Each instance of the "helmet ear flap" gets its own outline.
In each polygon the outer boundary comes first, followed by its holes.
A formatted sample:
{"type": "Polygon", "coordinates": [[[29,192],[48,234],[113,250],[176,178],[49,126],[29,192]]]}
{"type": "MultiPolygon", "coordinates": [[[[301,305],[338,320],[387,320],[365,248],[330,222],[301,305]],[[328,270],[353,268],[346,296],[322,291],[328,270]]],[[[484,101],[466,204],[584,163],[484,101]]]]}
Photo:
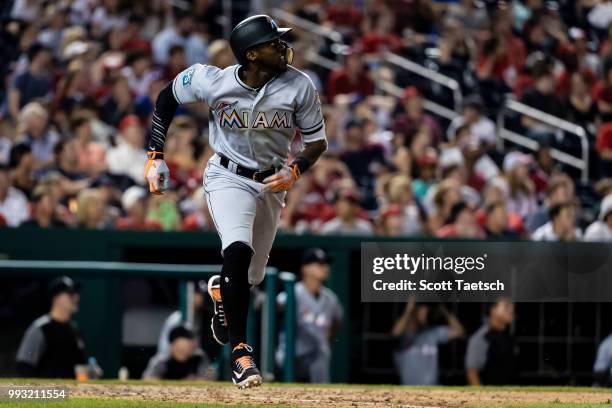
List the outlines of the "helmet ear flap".
{"type": "Polygon", "coordinates": [[[285,47],[285,57],[287,64],[291,65],[293,61],[294,57],[294,51],[292,47],[286,42],[282,41],[284,42],[282,42],[285,47]]]}

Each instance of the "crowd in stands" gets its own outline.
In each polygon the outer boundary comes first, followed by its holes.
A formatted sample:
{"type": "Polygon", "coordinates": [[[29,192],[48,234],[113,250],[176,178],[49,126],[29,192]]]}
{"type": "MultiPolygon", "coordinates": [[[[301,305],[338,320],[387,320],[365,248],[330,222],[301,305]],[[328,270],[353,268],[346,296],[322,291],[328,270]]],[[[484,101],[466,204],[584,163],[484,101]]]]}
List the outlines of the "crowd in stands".
{"type": "MultiPolygon", "coordinates": [[[[311,33],[296,28],[289,38],[297,55],[293,65],[310,75],[323,101],[329,149],[313,169],[306,173],[289,193],[280,228],[285,232],[340,235],[433,236],[444,238],[494,238],[578,241],[612,241],[612,40],[608,28],[612,18],[612,5],[604,0],[548,1],[539,0],[489,1],[378,0],[362,6],[348,0],[284,3],[285,10],[343,34],[345,47],[323,41],[311,33]],[[579,156],[575,139],[527,116],[513,118],[516,131],[539,142],[539,150],[530,152],[508,144],[500,150],[495,118],[508,95],[526,104],[584,127],[589,137],[589,183],[582,182],[575,170],[554,160],[554,149],[579,156]],[[394,52],[457,80],[464,96],[460,113],[450,122],[426,110],[426,100],[433,99],[444,105],[449,97],[430,82],[395,70],[380,61],[386,51],[394,52]],[[337,69],[327,71],[307,62],[310,51],[342,62],[337,69]],[[404,90],[400,98],[384,94],[376,86],[380,80],[391,81],[404,90]]],[[[195,62],[225,67],[236,63],[223,32],[224,15],[219,1],[121,0],[13,0],[1,4],[0,77],[5,85],[0,93],[0,225],[11,227],[67,227],[97,229],[184,230],[213,230],[201,186],[203,165],[213,153],[208,144],[208,108],[202,104],[180,108],[166,139],[165,157],[171,172],[171,191],[162,196],[149,196],[144,181],[145,150],[153,107],[159,90],[178,73],[195,62]]],[[[297,134],[294,152],[301,146],[297,134]]]]}

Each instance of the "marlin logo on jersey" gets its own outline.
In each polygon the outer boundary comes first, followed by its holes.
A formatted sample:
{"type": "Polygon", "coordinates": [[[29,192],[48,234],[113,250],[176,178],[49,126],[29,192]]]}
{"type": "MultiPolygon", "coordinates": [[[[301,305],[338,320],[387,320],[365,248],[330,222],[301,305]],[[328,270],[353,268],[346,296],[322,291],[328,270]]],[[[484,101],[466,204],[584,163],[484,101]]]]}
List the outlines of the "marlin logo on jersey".
{"type": "Polygon", "coordinates": [[[238,103],[236,102],[229,104],[221,101],[216,107],[215,112],[219,118],[219,126],[226,128],[235,128],[240,129],[247,128],[249,123],[251,124],[251,128],[291,128],[291,122],[289,112],[274,112],[271,118],[267,117],[272,113],[257,112],[251,122],[249,111],[244,111],[240,115],[236,109],[231,109],[238,103]]]}
{"type": "Polygon", "coordinates": [[[187,86],[191,84],[192,80],[195,70],[195,68],[194,68],[192,69],[191,69],[184,74],[182,78],[182,84],[183,86],[187,86]]]}

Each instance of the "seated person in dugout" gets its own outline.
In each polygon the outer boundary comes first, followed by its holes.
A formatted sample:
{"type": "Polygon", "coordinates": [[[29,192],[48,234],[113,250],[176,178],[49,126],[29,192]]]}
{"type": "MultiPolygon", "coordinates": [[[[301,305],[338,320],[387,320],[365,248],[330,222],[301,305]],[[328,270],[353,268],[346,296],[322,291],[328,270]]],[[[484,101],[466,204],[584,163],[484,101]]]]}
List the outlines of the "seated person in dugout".
{"type": "Polygon", "coordinates": [[[468,342],[465,363],[467,381],[469,385],[504,385],[513,384],[516,373],[515,361],[516,357],[514,338],[509,329],[514,319],[514,305],[510,299],[502,297],[488,306],[488,318],[480,329],[471,336],[468,342]]]}
{"type": "Polygon", "coordinates": [[[215,373],[206,354],[198,347],[195,334],[190,328],[185,325],[181,325],[171,330],[168,337],[170,345],[169,354],[165,353],[154,355],[150,360],[143,374],[143,379],[161,379],[184,380],[202,379],[211,380],[216,378],[215,373]]]}
{"type": "Polygon", "coordinates": [[[52,280],[49,286],[51,305],[50,312],[37,319],[29,326],[20,344],[16,358],[18,374],[23,377],[40,378],[75,378],[75,365],[86,364],[86,358],[83,340],[75,322],[71,321],[72,315],[78,311],[79,299],[79,286],[66,276],[62,276],[52,280]]]}
{"type": "Polygon", "coordinates": [[[393,326],[392,335],[397,341],[398,347],[394,353],[394,360],[400,375],[401,384],[408,385],[438,385],[438,345],[464,336],[464,328],[457,318],[449,312],[443,304],[438,305],[439,313],[446,319],[446,324],[432,324],[432,304],[418,303],[412,297],[406,305],[403,313],[393,326]]]}

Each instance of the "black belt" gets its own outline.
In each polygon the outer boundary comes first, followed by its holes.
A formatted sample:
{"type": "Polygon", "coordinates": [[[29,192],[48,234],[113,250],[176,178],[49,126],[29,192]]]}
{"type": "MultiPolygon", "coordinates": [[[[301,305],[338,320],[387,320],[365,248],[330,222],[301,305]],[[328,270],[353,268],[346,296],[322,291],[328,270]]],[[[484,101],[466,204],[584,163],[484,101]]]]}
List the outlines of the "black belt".
{"type": "Polygon", "coordinates": [[[220,156],[220,164],[224,167],[238,175],[242,176],[261,183],[263,182],[263,180],[272,175],[275,174],[275,169],[271,168],[263,171],[259,171],[251,169],[241,166],[227,158],[223,156],[220,156]],[[232,171],[229,167],[230,163],[234,163],[236,166],[236,170],[232,171]]]}

